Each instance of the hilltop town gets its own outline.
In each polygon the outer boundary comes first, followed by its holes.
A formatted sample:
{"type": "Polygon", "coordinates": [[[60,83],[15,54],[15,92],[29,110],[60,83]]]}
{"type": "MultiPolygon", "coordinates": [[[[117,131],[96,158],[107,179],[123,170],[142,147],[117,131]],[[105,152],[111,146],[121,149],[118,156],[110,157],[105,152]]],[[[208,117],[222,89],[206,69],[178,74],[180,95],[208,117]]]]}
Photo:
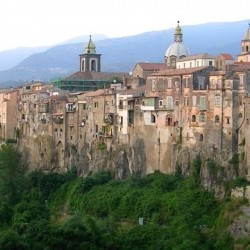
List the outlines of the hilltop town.
{"type": "Polygon", "coordinates": [[[224,178],[239,176],[249,177],[250,167],[249,149],[250,145],[250,98],[250,26],[246,28],[245,34],[239,40],[239,54],[236,59],[223,51],[220,55],[213,56],[205,52],[201,54],[192,54],[184,44],[181,26],[178,22],[173,35],[173,42],[170,46],[166,44],[166,52],[163,56],[163,62],[150,63],[138,62],[131,73],[101,72],[101,55],[96,52],[96,48],[90,35],[89,41],[80,56],[79,71],[63,79],[46,84],[39,82],[31,82],[17,88],[0,90],[0,135],[3,140],[16,143],[30,169],[64,172],[75,166],[78,174],[83,175],[102,169],[112,169],[117,177],[122,179],[131,174],[143,175],[158,170],[164,173],[172,173],[178,169],[184,174],[188,174],[191,160],[200,155],[204,161],[202,172],[203,183],[208,187],[215,184],[222,175],[218,175],[211,182],[211,174],[207,163],[212,160],[225,169],[224,178]]]}

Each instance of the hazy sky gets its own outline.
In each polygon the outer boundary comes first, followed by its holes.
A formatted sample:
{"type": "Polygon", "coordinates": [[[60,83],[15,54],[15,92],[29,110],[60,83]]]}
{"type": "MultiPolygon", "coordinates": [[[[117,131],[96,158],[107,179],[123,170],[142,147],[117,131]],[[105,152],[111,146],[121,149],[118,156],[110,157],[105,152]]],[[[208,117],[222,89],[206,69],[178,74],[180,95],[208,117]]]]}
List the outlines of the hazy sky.
{"type": "Polygon", "coordinates": [[[109,37],[117,37],[138,34],[149,31],[158,30],[163,30],[174,27],[179,19],[182,26],[193,24],[198,24],[210,22],[238,21],[250,19],[250,0],[244,0],[231,1],[225,0],[212,0],[208,1],[194,0],[193,1],[181,0],[94,0],[1,0],[0,7],[0,51],[23,46],[30,47],[42,46],[55,44],[71,38],[83,35],[96,34],[103,34],[109,37]]]}

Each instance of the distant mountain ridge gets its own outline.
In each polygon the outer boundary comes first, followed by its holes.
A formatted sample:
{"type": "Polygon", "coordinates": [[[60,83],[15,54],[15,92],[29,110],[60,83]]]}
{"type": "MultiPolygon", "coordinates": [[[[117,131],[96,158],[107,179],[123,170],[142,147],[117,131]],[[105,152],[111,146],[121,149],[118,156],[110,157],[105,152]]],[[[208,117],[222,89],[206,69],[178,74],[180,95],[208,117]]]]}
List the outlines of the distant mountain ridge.
{"type": "MultiPolygon", "coordinates": [[[[163,62],[165,53],[167,49],[172,43],[174,30],[170,29],[161,31],[153,31],[131,36],[109,39],[102,35],[98,35],[101,40],[95,39],[94,35],[92,36],[98,53],[102,54],[101,61],[102,71],[113,72],[127,72],[131,71],[137,62],[163,62]]],[[[39,80],[47,82],[54,78],[63,77],[79,70],[79,54],[84,52],[85,42],[74,43],[74,40],[67,41],[58,45],[30,55],[22,61],[12,68],[8,70],[0,71],[0,85],[6,87],[12,85],[17,85],[26,81],[39,80]]],[[[184,43],[188,46],[192,54],[202,53],[206,52],[213,55],[221,53],[230,53],[236,60],[236,55],[240,53],[240,43],[248,26],[248,20],[244,21],[216,23],[207,23],[198,25],[182,26],[184,43]]],[[[16,59],[21,57],[17,52],[16,59]]],[[[7,51],[4,57],[8,57],[7,51]]]]}

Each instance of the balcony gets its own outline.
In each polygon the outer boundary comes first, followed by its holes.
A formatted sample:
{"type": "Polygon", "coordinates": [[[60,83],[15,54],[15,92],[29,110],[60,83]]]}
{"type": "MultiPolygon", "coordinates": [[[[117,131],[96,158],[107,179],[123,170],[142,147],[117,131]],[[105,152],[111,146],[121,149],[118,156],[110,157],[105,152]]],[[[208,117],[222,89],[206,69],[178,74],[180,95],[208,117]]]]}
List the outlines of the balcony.
{"type": "Polygon", "coordinates": [[[101,138],[112,138],[113,137],[112,133],[104,132],[102,131],[98,133],[100,139],[101,138]]]}
{"type": "Polygon", "coordinates": [[[47,120],[46,117],[41,117],[40,120],[40,122],[45,123],[46,123],[47,120]]]}
{"type": "Polygon", "coordinates": [[[52,119],[53,122],[57,124],[61,124],[63,121],[63,117],[64,119],[63,115],[55,115],[52,119]]]}
{"type": "Polygon", "coordinates": [[[109,125],[113,125],[114,121],[114,117],[112,113],[108,113],[110,114],[105,114],[104,123],[109,125]]]}
{"type": "Polygon", "coordinates": [[[109,125],[104,124],[102,127],[102,131],[99,131],[98,134],[99,138],[112,138],[113,136],[112,131],[112,127],[109,125]]]}
{"type": "Polygon", "coordinates": [[[74,103],[67,103],[66,106],[66,112],[75,112],[76,110],[76,104],[74,103]]]}
{"type": "Polygon", "coordinates": [[[49,106],[39,106],[38,108],[38,112],[41,113],[48,113],[49,111],[49,106]]]}

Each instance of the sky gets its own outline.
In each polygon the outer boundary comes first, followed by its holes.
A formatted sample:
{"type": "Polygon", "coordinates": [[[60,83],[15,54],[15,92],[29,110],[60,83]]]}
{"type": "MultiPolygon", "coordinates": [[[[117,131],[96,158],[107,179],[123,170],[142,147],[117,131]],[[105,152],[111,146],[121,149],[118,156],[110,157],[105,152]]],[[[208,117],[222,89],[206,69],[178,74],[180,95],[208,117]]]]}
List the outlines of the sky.
{"type": "Polygon", "coordinates": [[[230,22],[248,20],[250,21],[250,0],[244,0],[231,1],[225,0],[212,0],[208,1],[196,0],[189,1],[185,0],[175,0],[171,1],[163,0],[6,0],[2,0],[0,4],[0,51],[21,47],[31,47],[48,46],[56,44],[75,37],[92,34],[103,34],[110,38],[134,35],[152,31],[164,30],[175,27],[178,19],[181,26],[200,24],[211,22],[230,22]]]}

